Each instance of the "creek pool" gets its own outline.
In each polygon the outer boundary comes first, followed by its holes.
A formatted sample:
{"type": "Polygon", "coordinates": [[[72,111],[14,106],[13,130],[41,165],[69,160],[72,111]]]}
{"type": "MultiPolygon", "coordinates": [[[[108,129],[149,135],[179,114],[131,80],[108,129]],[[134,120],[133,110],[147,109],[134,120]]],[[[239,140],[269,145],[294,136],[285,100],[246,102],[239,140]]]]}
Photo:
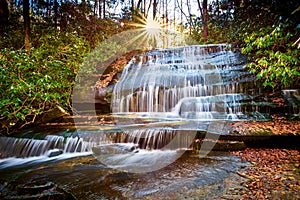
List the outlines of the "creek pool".
{"type": "Polygon", "coordinates": [[[93,155],[75,155],[62,159],[58,157],[42,162],[30,162],[20,165],[1,169],[0,190],[2,199],[17,199],[24,198],[33,199],[39,197],[44,197],[48,199],[78,199],[181,199],[185,198],[204,199],[214,199],[223,193],[226,186],[225,180],[247,165],[237,157],[231,155],[227,152],[212,152],[204,158],[200,158],[196,152],[190,151],[186,151],[179,159],[165,167],[155,171],[143,173],[130,173],[125,170],[112,169],[104,165],[93,155]],[[44,188],[40,191],[34,189],[40,187],[44,188]],[[61,196],[53,195],[59,192],[61,196]]]}

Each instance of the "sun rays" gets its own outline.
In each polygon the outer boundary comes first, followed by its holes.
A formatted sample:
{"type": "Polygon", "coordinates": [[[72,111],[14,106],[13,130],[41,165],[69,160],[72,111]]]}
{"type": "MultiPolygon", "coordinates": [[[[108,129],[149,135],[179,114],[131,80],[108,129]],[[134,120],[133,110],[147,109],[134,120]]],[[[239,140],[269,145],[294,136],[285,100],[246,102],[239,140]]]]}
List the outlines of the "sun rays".
{"type": "Polygon", "coordinates": [[[146,17],[141,14],[140,15],[136,15],[134,18],[136,22],[130,23],[129,25],[145,29],[159,29],[157,30],[164,29],[166,27],[166,23],[165,25],[160,19],[156,17],[157,18],[149,17],[151,16],[146,17]]]}
{"type": "Polygon", "coordinates": [[[168,35],[167,24],[163,23],[163,21],[158,18],[153,18],[148,16],[147,18],[141,14],[138,16],[134,16],[135,22],[130,23],[127,25],[131,26],[136,27],[140,34],[136,35],[140,43],[148,44],[148,48],[161,48],[165,47],[165,45],[168,35]]]}

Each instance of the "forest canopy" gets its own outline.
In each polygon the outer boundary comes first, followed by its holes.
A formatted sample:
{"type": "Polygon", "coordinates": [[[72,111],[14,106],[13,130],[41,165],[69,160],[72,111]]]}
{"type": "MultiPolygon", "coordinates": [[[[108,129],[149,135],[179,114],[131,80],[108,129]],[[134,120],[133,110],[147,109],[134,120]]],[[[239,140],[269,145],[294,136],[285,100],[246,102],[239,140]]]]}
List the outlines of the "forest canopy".
{"type": "Polygon", "coordinates": [[[128,25],[133,22],[138,22],[137,18],[153,18],[173,29],[187,35],[200,44],[215,43],[230,43],[238,45],[243,53],[248,56],[249,63],[248,68],[261,79],[263,86],[275,89],[292,88],[299,87],[300,73],[300,53],[300,2],[296,0],[177,0],[86,0],[79,1],[60,0],[0,0],[0,61],[1,65],[0,74],[0,116],[2,129],[8,130],[13,127],[18,127],[28,124],[33,123],[38,115],[58,105],[71,112],[71,94],[78,68],[91,51],[103,41],[111,36],[136,27],[128,25]]]}

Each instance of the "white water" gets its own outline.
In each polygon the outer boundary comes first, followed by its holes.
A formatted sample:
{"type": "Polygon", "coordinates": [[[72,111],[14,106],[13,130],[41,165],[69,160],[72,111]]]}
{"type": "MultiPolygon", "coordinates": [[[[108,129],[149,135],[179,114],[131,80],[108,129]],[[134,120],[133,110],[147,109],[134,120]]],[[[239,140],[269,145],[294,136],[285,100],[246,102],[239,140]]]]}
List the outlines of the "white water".
{"type": "Polygon", "coordinates": [[[117,114],[126,113],[174,113],[171,115],[181,117],[201,120],[206,119],[238,119],[237,113],[242,114],[242,101],[252,98],[241,93],[243,86],[237,83],[236,78],[242,83],[249,73],[244,70],[245,61],[239,54],[229,50],[231,47],[225,44],[220,45],[210,45],[181,47],[170,49],[157,50],[135,58],[126,66],[119,81],[116,85],[113,92],[112,107],[112,112],[117,114]]]}
{"type": "Polygon", "coordinates": [[[91,151],[87,151],[89,152],[80,152],[66,153],[53,157],[48,157],[48,155],[44,155],[29,157],[24,158],[16,157],[10,157],[8,158],[0,159],[0,169],[9,168],[9,167],[18,166],[30,165],[35,164],[52,161],[59,160],[63,160],[76,157],[92,155],[94,153],[91,151]]]}
{"type": "Polygon", "coordinates": [[[65,138],[61,136],[53,135],[48,135],[43,139],[16,138],[10,137],[0,137],[0,150],[2,159],[0,159],[0,168],[4,168],[12,166],[19,165],[49,161],[57,159],[66,159],[72,157],[83,156],[92,154],[91,148],[96,144],[94,143],[85,141],[81,138],[77,137],[69,137],[65,138]]]}
{"type": "Polygon", "coordinates": [[[61,136],[53,135],[47,135],[44,139],[38,140],[40,139],[19,138],[5,137],[0,137],[0,151],[2,157],[17,157],[21,158],[39,156],[44,155],[48,155],[50,150],[57,149],[62,150],[62,153],[85,152],[91,151],[91,147],[95,144],[84,141],[82,138],[76,137],[69,137],[65,138],[61,136]]]}
{"type": "Polygon", "coordinates": [[[140,150],[139,152],[135,153],[134,152],[122,154],[108,154],[110,155],[103,154],[97,155],[95,156],[109,167],[121,170],[125,170],[129,172],[139,173],[142,172],[154,171],[162,168],[175,161],[182,154],[178,151],[174,150],[140,150]]]}

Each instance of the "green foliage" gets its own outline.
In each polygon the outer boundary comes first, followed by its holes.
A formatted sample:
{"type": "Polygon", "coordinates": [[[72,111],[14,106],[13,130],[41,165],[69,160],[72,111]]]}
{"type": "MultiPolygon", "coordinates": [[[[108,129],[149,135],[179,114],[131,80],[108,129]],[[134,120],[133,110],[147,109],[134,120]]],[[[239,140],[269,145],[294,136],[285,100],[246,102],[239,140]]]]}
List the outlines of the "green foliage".
{"type": "Polygon", "coordinates": [[[36,116],[47,110],[59,105],[68,110],[70,109],[70,103],[69,101],[76,74],[80,65],[88,52],[89,48],[85,41],[84,41],[74,34],[55,33],[43,35],[39,40],[40,44],[39,48],[32,48],[30,53],[26,52],[25,50],[1,49],[0,58],[0,95],[1,99],[0,104],[0,117],[3,128],[9,128],[15,126],[22,126],[34,122],[36,116]]]}
{"type": "MultiPolygon", "coordinates": [[[[38,12],[31,12],[31,44],[32,48],[30,52],[22,50],[24,43],[24,29],[22,13],[22,9],[16,6],[15,9],[11,10],[9,20],[0,36],[0,95],[1,99],[0,104],[0,129],[14,129],[31,123],[35,121],[38,115],[46,111],[59,105],[66,110],[70,110],[70,99],[73,89],[75,78],[79,71],[79,67],[90,52],[90,49],[95,47],[112,35],[120,32],[125,29],[119,21],[110,19],[102,19],[97,17],[97,15],[90,15],[90,6],[84,7],[75,3],[67,2],[61,4],[59,10],[59,17],[55,23],[55,15],[50,15],[37,8],[38,12]]],[[[97,66],[88,66],[87,72],[94,73],[97,66]]],[[[103,60],[103,55],[100,51],[95,58],[103,60]]],[[[116,48],[121,49],[118,47],[111,47],[116,48]]]]}
{"type": "MultiPolygon", "coordinates": [[[[232,4],[228,1],[219,1],[219,5],[215,2],[212,3],[212,8],[209,13],[210,19],[208,23],[209,35],[208,43],[232,43],[237,44],[241,47],[242,53],[247,54],[250,63],[248,65],[252,72],[256,74],[258,78],[262,80],[263,86],[275,88],[284,87],[299,87],[300,77],[300,70],[299,63],[300,57],[299,48],[296,44],[299,38],[300,29],[299,20],[300,15],[299,8],[299,4],[294,1],[274,0],[276,1],[263,0],[259,0],[254,3],[249,2],[243,5],[241,3],[232,4]]],[[[203,43],[202,23],[201,19],[197,18],[193,21],[197,28],[193,32],[192,37],[201,43],[203,43]]]]}
{"type": "Polygon", "coordinates": [[[247,54],[250,62],[248,66],[252,71],[253,73],[257,74],[258,78],[263,80],[263,86],[279,87],[282,85],[286,87],[291,87],[298,84],[300,80],[300,52],[298,48],[293,45],[295,36],[295,31],[290,33],[287,24],[279,23],[276,27],[272,27],[268,26],[263,28],[261,28],[259,32],[254,32],[245,35],[244,41],[245,45],[242,49],[242,53],[247,54]]]}

